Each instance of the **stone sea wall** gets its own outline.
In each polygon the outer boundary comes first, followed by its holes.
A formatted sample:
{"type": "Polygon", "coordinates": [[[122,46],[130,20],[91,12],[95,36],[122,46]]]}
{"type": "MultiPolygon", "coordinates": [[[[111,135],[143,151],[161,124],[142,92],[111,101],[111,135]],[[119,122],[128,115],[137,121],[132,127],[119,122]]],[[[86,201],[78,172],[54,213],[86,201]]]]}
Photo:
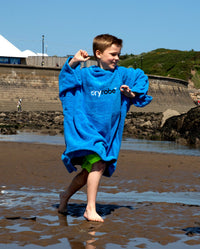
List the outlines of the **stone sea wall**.
{"type": "Polygon", "coordinates": [[[19,65],[0,65],[0,111],[17,111],[17,103],[19,99],[22,99],[22,107],[24,111],[52,111],[61,110],[61,105],[59,100],[58,91],[58,78],[60,70],[59,68],[52,68],[38,67],[19,65]]]}
{"type": "MultiPolygon", "coordinates": [[[[22,99],[22,109],[25,111],[61,111],[62,109],[58,94],[58,79],[60,68],[41,67],[37,67],[21,65],[2,65],[0,67],[0,111],[15,111],[17,108],[17,103],[20,98],[22,99]]],[[[153,76],[149,75],[149,80],[150,84],[149,91],[149,95],[153,96],[153,100],[151,104],[143,108],[138,108],[132,107],[130,111],[137,112],[163,112],[168,109],[176,110],[180,113],[185,113],[193,107],[195,106],[189,94],[187,86],[187,82],[181,80],[163,77],[153,76]]]]}
{"type": "Polygon", "coordinates": [[[153,101],[147,106],[143,108],[137,108],[133,107],[132,106],[131,111],[143,112],[163,112],[169,109],[178,111],[180,113],[184,113],[191,109],[191,108],[195,107],[195,105],[191,97],[190,96],[188,89],[188,82],[182,80],[166,77],[148,75],[149,79],[149,90],[148,94],[152,96],[153,97],[153,101]]]}

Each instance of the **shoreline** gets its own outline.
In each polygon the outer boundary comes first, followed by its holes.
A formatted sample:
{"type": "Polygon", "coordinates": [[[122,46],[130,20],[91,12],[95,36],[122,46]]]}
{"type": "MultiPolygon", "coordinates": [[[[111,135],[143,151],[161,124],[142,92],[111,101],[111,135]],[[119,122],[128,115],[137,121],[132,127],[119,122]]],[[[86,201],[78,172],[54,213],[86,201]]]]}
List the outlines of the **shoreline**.
{"type": "MultiPolygon", "coordinates": [[[[121,148],[120,150],[140,151],[145,152],[153,152],[157,153],[181,155],[195,156],[200,157],[200,149],[195,147],[184,145],[177,144],[176,142],[170,141],[160,141],[141,139],[134,138],[127,136],[123,136],[122,141],[121,148]]],[[[19,132],[15,135],[1,135],[0,133],[0,142],[10,142],[29,143],[34,144],[61,145],[65,145],[64,139],[64,135],[56,135],[44,134],[40,132],[33,132],[25,131],[23,132],[19,132]]]]}

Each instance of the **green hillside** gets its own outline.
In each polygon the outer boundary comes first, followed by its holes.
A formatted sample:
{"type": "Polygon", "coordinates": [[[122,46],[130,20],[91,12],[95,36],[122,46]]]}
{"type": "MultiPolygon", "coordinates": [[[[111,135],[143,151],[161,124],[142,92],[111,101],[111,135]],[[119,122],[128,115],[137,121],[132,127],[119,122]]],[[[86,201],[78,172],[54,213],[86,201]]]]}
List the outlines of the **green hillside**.
{"type": "Polygon", "coordinates": [[[192,51],[194,50],[188,51],[184,51],[164,49],[157,49],[147,53],[143,53],[140,55],[124,55],[120,57],[120,61],[119,65],[127,67],[142,68],[146,74],[165,76],[182,79],[188,81],[190,78],[194,84],[196,88],[200,88],[200,52],[192,51]]]}

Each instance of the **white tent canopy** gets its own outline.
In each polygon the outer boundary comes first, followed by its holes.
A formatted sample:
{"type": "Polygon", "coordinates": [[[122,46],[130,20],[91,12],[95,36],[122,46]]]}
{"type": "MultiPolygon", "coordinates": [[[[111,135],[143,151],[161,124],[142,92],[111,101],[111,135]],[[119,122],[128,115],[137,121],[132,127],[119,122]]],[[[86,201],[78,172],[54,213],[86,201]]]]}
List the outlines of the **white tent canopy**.
{"type": "Polygon", "coordinates": [[[34,51],[29,50],[21,51],[5,38],[1,35],[0,36],[0,57],[4,57],[21,58],[26,58],[30,56],[49,56],[46,54],[42,54],[44,55],[37,53],[32,52],[34,51]]]}
{"type": "Polygon", "coordinates": [[[21,53],[25,56],[23,57],[36,56],[38,55],[30,50],[26,50],[21,53]]]}
{"type": "Polygon", "coordinates": [[[23,58],[25,57],[21,51],[6,39],[1,35],[0,36],[0,57],[12,57],[23,58]]]}

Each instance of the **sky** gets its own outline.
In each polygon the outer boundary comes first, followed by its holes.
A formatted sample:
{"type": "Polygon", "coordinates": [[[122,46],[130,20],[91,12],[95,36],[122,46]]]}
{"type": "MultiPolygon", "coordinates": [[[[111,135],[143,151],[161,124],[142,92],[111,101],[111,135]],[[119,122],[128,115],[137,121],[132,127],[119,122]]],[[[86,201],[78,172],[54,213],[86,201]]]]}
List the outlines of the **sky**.
{"type": "Polygon", "coordinates": [[[99,34],[108,33],[123,39],[123,46],[121,54],[140,54],[144,52],[148,52],[158,48],[175,49],[187,51],[191,50],[200,51],[200,0],[69,0],[7,0],[5,1],[1,0],[0,9],[0,34],[22,51],[29,49],[36,53],[42,53],[42,37],[44,34],[44,52],[51,56],[65,56],[74,54],[80,49],[84,49],[92,56],[92,42],[94,37],[99,34]]]}

